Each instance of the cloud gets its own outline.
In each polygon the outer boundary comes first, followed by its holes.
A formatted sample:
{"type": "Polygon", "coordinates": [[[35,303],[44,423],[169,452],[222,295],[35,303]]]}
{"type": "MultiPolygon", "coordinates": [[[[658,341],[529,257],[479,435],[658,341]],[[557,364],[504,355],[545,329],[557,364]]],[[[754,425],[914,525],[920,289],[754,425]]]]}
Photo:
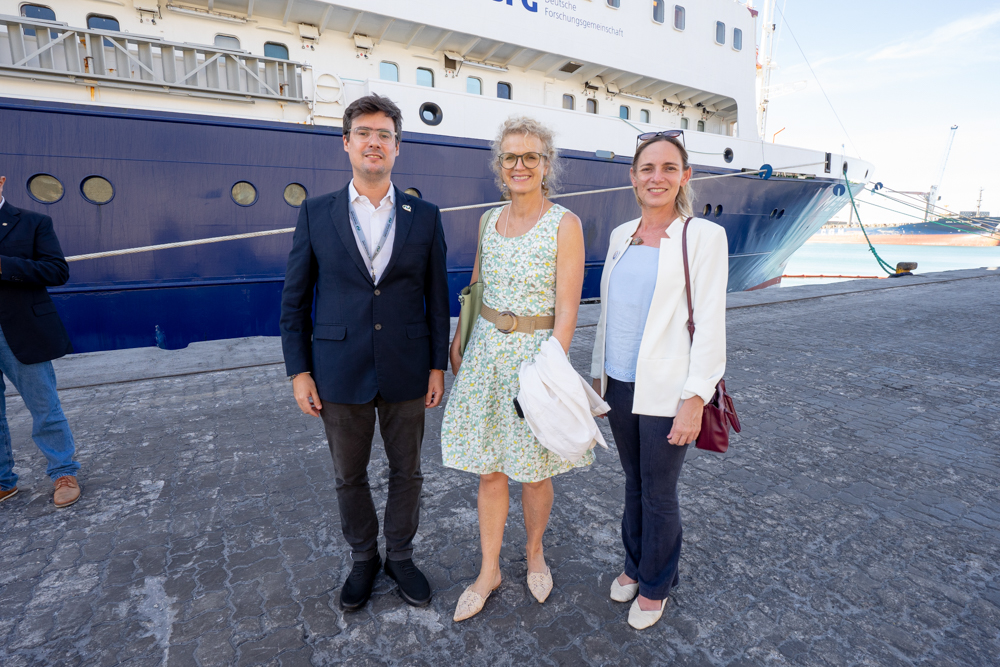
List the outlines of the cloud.
{"type": "Polygon", "coordinates": [[[900,60],[941,53],[943,49],[954,46],[956,42],[968,39],[1000,23],[1000,9],[984,14],[961,18],[938,28],[928,35],[914,37],[900,43],[883,48],[868,58],[869,61],[888,60],[900,60]]]}

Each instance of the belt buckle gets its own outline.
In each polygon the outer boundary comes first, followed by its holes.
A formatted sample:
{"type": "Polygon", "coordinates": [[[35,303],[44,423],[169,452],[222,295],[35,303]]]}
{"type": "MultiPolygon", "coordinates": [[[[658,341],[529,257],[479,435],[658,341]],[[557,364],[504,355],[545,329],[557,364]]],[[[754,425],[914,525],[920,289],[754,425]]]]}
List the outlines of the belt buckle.
{"type": "Polygon", "coordinates": [[[500,317],[510,317],[512,322],[511,326],[508,329],[501,326],[499,319],[495,324],[496,329],[502,333],[507,334],[513,333],[518,328],[518,318],[512,311],[501,311],[499,314],[500,317]]]}

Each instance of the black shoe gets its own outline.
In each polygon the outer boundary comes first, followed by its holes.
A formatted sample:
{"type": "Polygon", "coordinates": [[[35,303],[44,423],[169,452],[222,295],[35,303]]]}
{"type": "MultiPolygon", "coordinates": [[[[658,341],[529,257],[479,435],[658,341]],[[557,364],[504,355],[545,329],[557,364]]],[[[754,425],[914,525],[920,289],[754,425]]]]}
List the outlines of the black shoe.
{"type": "Polygon", "coordinates": [[[371,596],[373,585],[381,564],[381,558],[377,555],[373,558],[363,561],[355,561],[353,567],[342,588],[340,599],[340,607],[346,611],[355,611],[362,608],[371,596]]]}
{"type": "Polygon", "coordinates": [[[399,560],[393,560],[387,559],[385,565],[385,573],[398,583],[399,591],[404,600],[411,605],[419,607],[427,605],[431,599],[431,591],[429,583],[426,578],[416,566],[411,559],[399,560]]]}

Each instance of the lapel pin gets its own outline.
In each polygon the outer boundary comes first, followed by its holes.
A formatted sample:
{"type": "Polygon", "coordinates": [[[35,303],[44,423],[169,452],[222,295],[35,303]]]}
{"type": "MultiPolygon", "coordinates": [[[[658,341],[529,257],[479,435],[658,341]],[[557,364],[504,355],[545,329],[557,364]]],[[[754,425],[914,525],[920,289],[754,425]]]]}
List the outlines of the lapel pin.
{"type": "Polygon", "coordinates": [[[411,212],[411,206],[407,204],[402,205],[402,207],[403,211],[411,212]]]}
{"type": "Polygon", "coordinates": [[[616,260],[618,257],[620,253],[620,251],[616,251],[613,256],[612,259],[612,260],[616,260]]]}

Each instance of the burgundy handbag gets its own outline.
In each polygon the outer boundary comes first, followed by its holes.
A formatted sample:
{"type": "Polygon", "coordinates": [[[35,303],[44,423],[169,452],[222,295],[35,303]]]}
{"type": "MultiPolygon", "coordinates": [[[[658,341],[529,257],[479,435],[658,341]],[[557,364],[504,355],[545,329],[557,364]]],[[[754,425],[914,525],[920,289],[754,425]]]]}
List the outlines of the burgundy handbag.
{"type": "MultiPolygon", "coordinates": [[[[729,429],[731,428],[738,434],[742,429],[732,399],[727,392],[724,379],[721,379],[711,400],[704,405],[701,430],[696,440],[696,448],[721,453],[727,452],[729,444],[729,429]]],[[[695,330],[693,305],[687,247],[687,232],[691,217],[684,222],[682,237],[682,249],[689,316],[687,326],[692,342],[695,330]]]]}

